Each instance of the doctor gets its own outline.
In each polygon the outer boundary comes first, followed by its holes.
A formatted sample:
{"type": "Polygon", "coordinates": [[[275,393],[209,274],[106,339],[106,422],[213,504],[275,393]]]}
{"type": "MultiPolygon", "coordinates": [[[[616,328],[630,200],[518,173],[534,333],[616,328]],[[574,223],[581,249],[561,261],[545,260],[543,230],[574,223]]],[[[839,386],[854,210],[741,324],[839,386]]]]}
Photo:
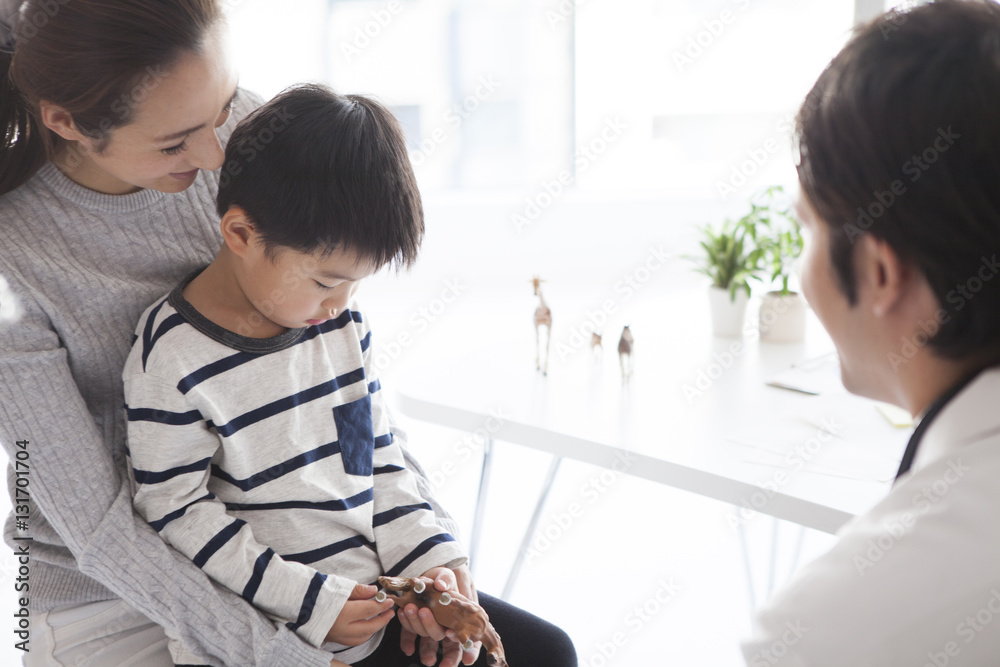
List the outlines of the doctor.
{"type": "Polygon", "coordinates": [[[859,31],[825,70],[806,99],[797,121],[801,198],[797,208],[807,238],[802,277],[803,292],[837,346],[845,388],[855,393],[904,407],[919,419],[891,492],[877,505],[845,526],[831,551],[806,567],[757,615],[753,637],[742,645],[748,666],[996,666],[1000,657],[1000,259],[1000,5],[986,1],[945,0],[879,18],[859,31]]]}

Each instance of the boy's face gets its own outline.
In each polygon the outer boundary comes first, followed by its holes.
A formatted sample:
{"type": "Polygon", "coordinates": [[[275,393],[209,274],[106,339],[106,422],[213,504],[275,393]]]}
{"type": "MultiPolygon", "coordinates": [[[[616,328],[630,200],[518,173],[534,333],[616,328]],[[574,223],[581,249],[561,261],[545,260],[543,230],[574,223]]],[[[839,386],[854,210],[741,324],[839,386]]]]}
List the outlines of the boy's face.
{"type": "Polygon", "coordinates": [[[265,319],[281,327],[292,329],[320,324],[341,314],[347,307],[362,280],[375,272],[377,267],[368,260],[360,260],[354,252],[341,249],[327,255],[319,252],[305,253],[287,248],[279,248],[271,257],[267,257],[261,244],[257,244],[243,281],[242,289],[256,309],[265,319]]]}

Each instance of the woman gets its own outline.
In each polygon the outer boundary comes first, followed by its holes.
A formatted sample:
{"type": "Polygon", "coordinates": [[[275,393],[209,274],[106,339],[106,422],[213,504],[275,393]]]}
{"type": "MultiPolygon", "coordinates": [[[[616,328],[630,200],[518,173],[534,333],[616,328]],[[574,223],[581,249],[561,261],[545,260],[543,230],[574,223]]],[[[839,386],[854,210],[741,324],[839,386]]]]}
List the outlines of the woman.
{"type": "MultiPolygon", "coordinates": [[[[17,519],[8,518],[4,537],[15,550],[29,546],[31,645],[25,664],[172,665],[165,634],[179,639],[206,663],[233,665],[330,665],[330,654],[303,643],[295,634],[263,617],[241,598],[213,585],[199,569],[165,545],[147,524],[133,514],[127,480],[120,374],[140,312],[192,270],[208,263],[219,244],[215,199],[224,143],[233,125],[259,102],[237,88],[236,77],[225,55],[223,17],[215,0],[30,0],[22,6],[12,35],[0,33],[0,71],[0,112],[6,140],[0,148],[0,270],[19,297],[24,311],[19,323],[0,331],[0,441],[26,484],[9,479],[17,519]]],[[[509,612],[514,626],[549,644],[548,654],[532,651],[543,665],[575,664],[575,655],[564,632],[489,598],[482,600],[502,633],[500,618],[509,612]]],[[[412,653],[416,634],[423,664],[433,664],[444,630],[425,615],[400,613],[402,647],[412,653]]],[[[446,641],[443,665],[470,664],[475,656],[446,641]]],[[[459,589],[475,596],[467,568],[455,572],[459,589]]],[[[424,494],[450,531],[454,528],[424,487],[424,494]]]]}

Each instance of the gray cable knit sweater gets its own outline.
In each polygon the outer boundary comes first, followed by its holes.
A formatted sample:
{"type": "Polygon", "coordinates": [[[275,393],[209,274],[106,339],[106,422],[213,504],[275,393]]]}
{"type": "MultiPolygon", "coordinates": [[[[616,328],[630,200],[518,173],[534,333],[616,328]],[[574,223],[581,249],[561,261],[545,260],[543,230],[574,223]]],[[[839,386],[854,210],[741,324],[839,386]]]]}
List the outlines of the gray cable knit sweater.
{"type": "MultiPolygon", "coordinates": [[[[29,588],[17,594],[27,597],[32,615],[59,605],[121,598],[159,624],[172,629],[193,652],[209,658],[213,665],[329,666],[330,655],[308,645],[283,626],[279,628],[240,597],[216,585],[190,561],[173,550],[133,511],[125,462],[122,369],[131,347],[134,328],[144,309],[193,270],[210,262],[220,244],[214,201],[218,175],[202,172],[190,189],[174,195],[148,190],[121,196],[102,195],[77,185],[49,163],[25,185],[0,198],[0,271],[18,296],[24,312],[19,323],[0,330],[0,441],[12,463],[6,472],[13,506],[29,510],[24,531],[8,516],[4,540],[14,549],[29,549],[29,588]]],[[[260,101],[243,94],[219,136],[225,141],[235,123],[260,101]]],[[[444,527],[455,535],[455,526],[431,496],[425,475],[420,477],[421,493],[435,509],[444,527]]],[[[393,425],[394,434],[404,443],[406,436],[393,425]]],[[[420,468],[407,454],[407,463],[419,472],[420,468]]]]}

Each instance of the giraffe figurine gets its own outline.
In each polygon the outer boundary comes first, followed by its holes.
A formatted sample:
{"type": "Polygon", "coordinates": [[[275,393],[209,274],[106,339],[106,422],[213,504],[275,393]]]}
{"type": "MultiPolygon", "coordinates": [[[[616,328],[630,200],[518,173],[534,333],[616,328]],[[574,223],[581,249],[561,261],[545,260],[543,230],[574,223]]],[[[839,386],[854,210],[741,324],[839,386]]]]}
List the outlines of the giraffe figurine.
{"type": "Polygon", "coordinates": [[[618,345],[618,350],[623,383],[628,381],[631,377],[633,366],[633,356],[632,358],[634,339],[628,324],[623,329],[618,345]]]}
{"type": "Polygon", "coordinates": [[[552,318],[551,311],[545,302],[541,290],[541,283],[543,282],[537,275],[531,280],[534,290],[534,294],[539,298],[539,303],[534,312],[534,324],[536,332],[536,370],[541,370],[543,375],[547,375],[547,370],[552,331],[552,318]],[[541,347],[540,340],[540,327],[546,326],[546,350],[544,367],[542,366],[540,358],[540,351],[541,347]]]}

